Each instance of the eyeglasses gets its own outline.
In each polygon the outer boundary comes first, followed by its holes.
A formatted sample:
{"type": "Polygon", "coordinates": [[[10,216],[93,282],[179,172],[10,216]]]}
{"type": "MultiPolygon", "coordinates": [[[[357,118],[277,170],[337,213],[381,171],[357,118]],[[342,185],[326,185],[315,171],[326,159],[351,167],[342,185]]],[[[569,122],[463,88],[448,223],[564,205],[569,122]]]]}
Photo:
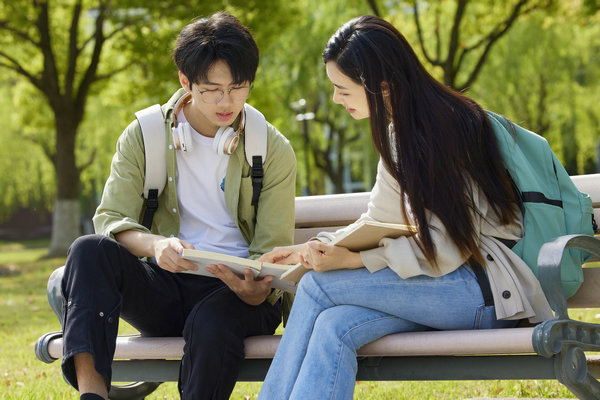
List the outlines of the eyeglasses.
{"type": "Polygon", "coordinates": [[[213,89],[201,91],[199,89],[198,91],[204,103],[215,104],[221,102],[226,92],[228,93],[232,101],[240,102],[246,100],[250,95],[253,85],[248,86],[243,86],[235,87],[228,89],[213,89]]]}

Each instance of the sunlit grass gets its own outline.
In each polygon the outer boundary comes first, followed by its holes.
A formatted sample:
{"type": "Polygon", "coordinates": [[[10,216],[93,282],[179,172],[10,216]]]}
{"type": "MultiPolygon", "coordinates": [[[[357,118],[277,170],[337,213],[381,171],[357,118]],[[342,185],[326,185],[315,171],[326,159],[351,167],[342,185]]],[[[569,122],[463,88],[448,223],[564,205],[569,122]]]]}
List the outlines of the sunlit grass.
{"type": "MultiPolygon", "coordinates": [[[[64,264],[64,258],[44,259],[48,243],[44,241],[26,242],[0,242],[0,400],[77,399],[76,392],[63,381],[58,361],[48,365],[37,360],[34,353],[34,342],[44,333],[61,329],[47,302],[45,288],[48,276],[56,268],[64,264]]],[[[516,381],[390,382],[357,382],[355,399],[365,400],[376,399],[453,399],[513,397],[530,398],[575,398],[572,394],[556,381],[536,380],[516,381]]],[[[238,383],[231,399],[256,399],[262,383],[238,383]]],[[[179,399],[175,382],[162,384],[147,400],[160,400],[179,399]]],[[[596,309],[570,310],[573,319],[599,322],[600,310],[596,309]]],[[[121,333],[130,333],[133,329],[122,322],[120,329],[121,333]]]]}

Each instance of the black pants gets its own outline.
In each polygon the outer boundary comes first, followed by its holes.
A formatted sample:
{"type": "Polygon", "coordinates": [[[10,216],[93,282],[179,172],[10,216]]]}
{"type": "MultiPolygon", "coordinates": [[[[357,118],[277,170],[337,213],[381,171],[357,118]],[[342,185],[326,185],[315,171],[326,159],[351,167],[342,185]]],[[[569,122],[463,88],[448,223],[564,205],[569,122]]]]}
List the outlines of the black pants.
{"type": "Polygon", "coordinates": [[[66,379],[73,387],[78,388],[73,359],[74,355],[85,352],[93,354],[96,369],[110,386],[111,378],[111,367],[120,317],[139,330],[143,336],[183,336],[185,340],[184,353],[180,367],[179,388],[182,399],[228,399],[235,385],[240,364],[244,356],[243,339],[249,336],[274,333],[281,320],[280,301],[273,306],[266,302],[258,306],[252,306],[243,302],[221,281],[215,278],[184,274],[176,274],[163,270],[153,263],[140,260],[117,242],[105,236],[90,235],[76,239],[68,253],[62,285],[64,319],[64,343],[62,367],[66,379]]]}

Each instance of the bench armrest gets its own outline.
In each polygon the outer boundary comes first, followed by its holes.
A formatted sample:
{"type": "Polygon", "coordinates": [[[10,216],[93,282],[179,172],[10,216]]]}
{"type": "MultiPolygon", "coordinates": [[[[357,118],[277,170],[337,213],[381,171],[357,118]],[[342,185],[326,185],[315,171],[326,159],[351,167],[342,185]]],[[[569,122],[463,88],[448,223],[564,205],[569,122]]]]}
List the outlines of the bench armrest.
{"type": "Polygon", "coordinates": [[[596,258],[600,258],[600,241],[589,235],[564,235],[544,244],[541,248],[538,257],[538,272],[539,278],[542,288],[551,307],[554,311],[558,319],[569,319],[567,304],[567,300],[562,290],[561,281],[561,263],[564,252],[569,249],[575,249],[582,250],[589,253],[596,258]]]}

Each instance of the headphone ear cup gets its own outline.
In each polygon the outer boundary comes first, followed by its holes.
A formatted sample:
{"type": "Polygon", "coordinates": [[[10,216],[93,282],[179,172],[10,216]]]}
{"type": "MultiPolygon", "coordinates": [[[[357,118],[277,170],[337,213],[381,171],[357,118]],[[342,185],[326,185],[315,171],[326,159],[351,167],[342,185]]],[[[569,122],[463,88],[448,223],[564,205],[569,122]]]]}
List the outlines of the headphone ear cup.
{"type": "Polygon", "coordinates": [[[233,153],[237,147],[239,140],[239,136],[232,127],[220,127],[215,135],[213,142],[213,148],[218,155],[229,155],[233,153]]]}
{"type": "Polygon", "coordinates": [[[222,152],[223,146],[221,145],[222,137],[223,139],[223,134],[226,129],[226,127],[220,127],[217,131],[213,140],[213,150],[219,155],[223,155],[223,150],[222,152]]]}
{"type": "Polygon", "coordinates": [[[176,150],[181,150],[180,128],[179,125],[172,127],[172,134],[174,146],[176,150]]]}
{"type": "Polygon", "coordinates": [[[186,122],[181,124],[181,130],[183,138],[182,145],[182,150],[185,151],[191,151],[193,146],[192,145],[192,132],[191,125],[186,122]]]}
{"type": "Polygon", "coordinates": [[[191,127],[188,123],[184,122],[177,125],[178,126],[173,127],[172,131],[174,143],[177,150],[187,151],[191,151],[192,147],[191,127]]]}

